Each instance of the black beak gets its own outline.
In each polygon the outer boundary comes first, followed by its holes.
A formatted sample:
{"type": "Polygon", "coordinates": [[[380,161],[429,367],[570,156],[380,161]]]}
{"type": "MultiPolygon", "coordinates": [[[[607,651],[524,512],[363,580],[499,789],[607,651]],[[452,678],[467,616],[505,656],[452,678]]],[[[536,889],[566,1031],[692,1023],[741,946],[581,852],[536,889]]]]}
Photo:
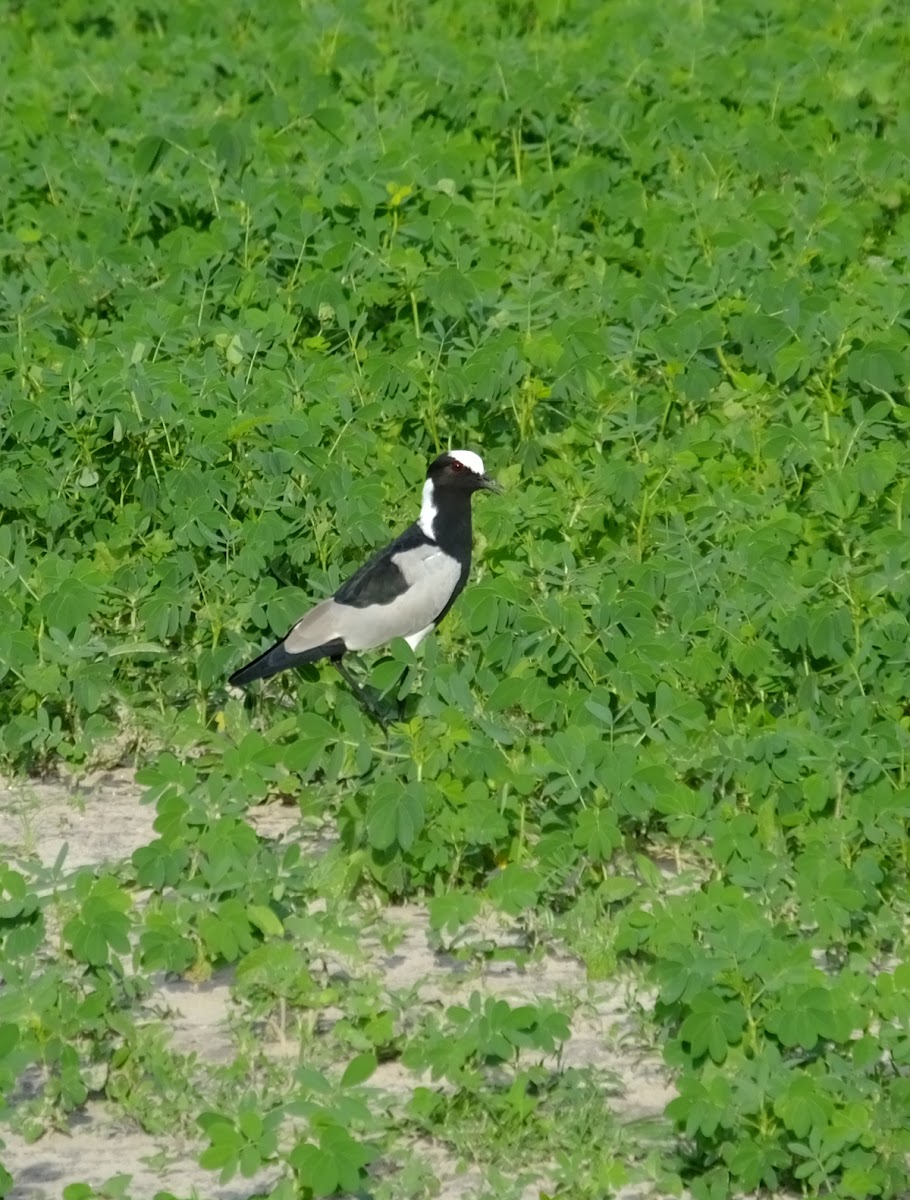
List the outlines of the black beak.
{"type": "Polygon", "coordinates": [[[480,479],[480,486],[482,489],[489,490],[497,494],[502,494],[504,491],[503,487],[496,481],[487,475],[483,475],[480,479]]]}

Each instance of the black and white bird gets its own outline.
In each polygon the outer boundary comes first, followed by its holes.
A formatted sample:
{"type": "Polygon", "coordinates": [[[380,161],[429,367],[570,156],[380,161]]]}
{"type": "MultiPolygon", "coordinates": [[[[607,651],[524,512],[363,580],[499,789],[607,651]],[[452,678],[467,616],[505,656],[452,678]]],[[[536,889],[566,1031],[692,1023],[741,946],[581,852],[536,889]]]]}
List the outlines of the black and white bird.
{"type": "Polygon", "coordinates": [[[465,449],[440,454],[428,467],[419,519],[363,566],[331,596],[307,612],[282,639],[228,679],[232,685],[245,685],[255,680],[268,678],[286,669],[328,658],[362,699],[360,689],[341,661],[346,652],[370,650],[401,636],[413,649],[441,622],[464,587],[470,571],[472,548],[471,497],[478,490],[502,491],[499,485],[486,474],[481,456],[465,449]]]}

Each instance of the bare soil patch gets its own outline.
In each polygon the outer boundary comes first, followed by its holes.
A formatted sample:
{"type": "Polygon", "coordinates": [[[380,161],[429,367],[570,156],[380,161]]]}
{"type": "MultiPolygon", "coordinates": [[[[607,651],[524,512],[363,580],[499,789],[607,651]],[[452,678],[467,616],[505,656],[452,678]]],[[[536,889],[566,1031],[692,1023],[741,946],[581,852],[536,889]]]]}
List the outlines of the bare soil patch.
{"type": "MultiPolygon", "coordinates": [[[[622,1122],[659,1116],[673,1094],[658,1054],[642,1046],[633,1013],[640,1000],[624,984],[588,982],[582,964],[568,954],[551,952],[528,969],[500,961],[478,968],[436,949],[425,907],[414,904],[387,910],[384,919],[397,925],[400,936],[391,954],[375,944],[367,957],[390,991],[408,990],[423,1002],[462,1003],[474,990],[522,1003],[570,994],[581,998],[561,1060],[567,1065],[595,1066],[616,1082],[604,1099],[622,1122]]],[[[3,1130],[3,1158],[16,1183],[10,1200],[57,1200],[67,1184],[79,1181],[98,1187],[117,1174],[131,1177],[125,1193],[135,1200],[165,1189],[177,1196],[197,1195],[215,1200],[239,1200],[269,1186],[270,1173],[220,1185],[217,1176],[198,1167],[199,1145],[174,1137],[148,1135],[104,1100],[90,1100],[61,1131],[51,1131],[32,1144],[8,1128],[3,1130]]],[[[0,782],[0,850],[8,861],[37,859],[47,868],[55,863],[66,846],[66,868],[116,863],[153,838],[154,808],[141,803],[142,789],[129,771],[114,771],[72,787],[53,782],[0,782]]],[[[151,1005],[166,1013],[173,1048],[208,1063],[229,1063],[236,1051],[232,1026],[231,971],[221,971],[204,983],[160,980],[151,1005]]],[[[445,1147],[426,1142],[417,1148],[439,1181],[441,1200],[485,1196],[483,1181],[475,1168],[455,1161],[445,1147]]],[[[297,836],[298,814],[295,808],[268,806],[249,814],[261,835],[286,840],[297,836]]],[[[398,1096],[414,1087],[415,1079],[397,1063],[382,1064],[370,1082],[379,1090],[398,1096]]],[[[508,930],[501,926],[491,935],[508,939],[508,930]]],[[[639,1188],[628,1189],[629,1198],[642,1194],[639,1188]]],[[[535,1188],[525,1191],[528,1200],[540,1192],[535,1188]]]]}

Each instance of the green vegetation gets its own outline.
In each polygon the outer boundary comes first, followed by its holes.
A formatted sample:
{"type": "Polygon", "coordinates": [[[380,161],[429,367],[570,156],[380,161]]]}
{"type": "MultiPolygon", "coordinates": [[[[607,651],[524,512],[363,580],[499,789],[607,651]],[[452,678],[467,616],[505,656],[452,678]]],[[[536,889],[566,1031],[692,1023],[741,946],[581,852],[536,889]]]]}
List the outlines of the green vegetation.
{"type": "Polygon", "coordinates": [[[19,0],[0,14],[0,215],[0,759],[8,773],[136,759],[157,812],[157,838],[127,862],[97,871],[12,861],[0,869],[0,1089],[9,1101],[25,1071],[41,1067],[43,1090],[11,1115],[35,1136],[100,1090],[147,1126],[202,1130],[204,1165],[224,1176],[276,1167],[275,1200],[343,1193],[429,1195],[400,1147],[426,1132],[502,1170],[501,1145],[558,1195],[602,1197],[638,1173],[706,1200],[781,1189],[861,1200],[907,1194],[910,1129],[908,596],[910,125],[907,22],[899,4],[610,0],[431,3],[123,4],[19,0]],[[523,924],[531,955],[559,934],[601,979],[624,973],[657,989],[646,1019],[679,1088],[657,1143],[615,1125],[603,1081],[551,1065],[568,1032],[566,1007],[477,1000],[433,1014],[363,978],[340,990],[318,955],[357,949],[362,896],[426,899],[438,936],[453,937],[490,906],[523,924]],[[223,687],[228,671],[338,583],[413,502],[427,458],[448,444],[477,448],[509,494],[478,506],[475,579],[438,635],[415,655],[399,645],[370,665],[370,680],[402,714],[387,742],[330,672],[310,667],[240,701],[223,687]],[[181,1060],[136,1015],[153,971],[203,974],[236,963],[236,994],[248,1017],[340,1006],[345,1016],[291,1075],[238,1062],[215,1077],[181,1060]],[[276,846],[249,827],[249,808],[279,794],[337,832],[339,845],[319,857],[276,846]],[[372,1102],[369,1080],[380,1061],[433,1075],[399,1110],[372,1102]],[[685,863],[684,887],[654,863],[685,863]]]}

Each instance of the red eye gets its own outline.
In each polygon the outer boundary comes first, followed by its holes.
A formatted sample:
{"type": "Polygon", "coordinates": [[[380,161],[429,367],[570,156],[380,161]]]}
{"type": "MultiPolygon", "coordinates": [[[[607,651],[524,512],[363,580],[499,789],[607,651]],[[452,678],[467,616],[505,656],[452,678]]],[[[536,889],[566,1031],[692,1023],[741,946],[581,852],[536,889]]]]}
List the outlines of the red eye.
{"type": "Polygon", "coordinates": [[[457,460],[453,460],[451,464],[451,469],[456,472],[460,472],[465,469],[464,464],[457,460]]]}

